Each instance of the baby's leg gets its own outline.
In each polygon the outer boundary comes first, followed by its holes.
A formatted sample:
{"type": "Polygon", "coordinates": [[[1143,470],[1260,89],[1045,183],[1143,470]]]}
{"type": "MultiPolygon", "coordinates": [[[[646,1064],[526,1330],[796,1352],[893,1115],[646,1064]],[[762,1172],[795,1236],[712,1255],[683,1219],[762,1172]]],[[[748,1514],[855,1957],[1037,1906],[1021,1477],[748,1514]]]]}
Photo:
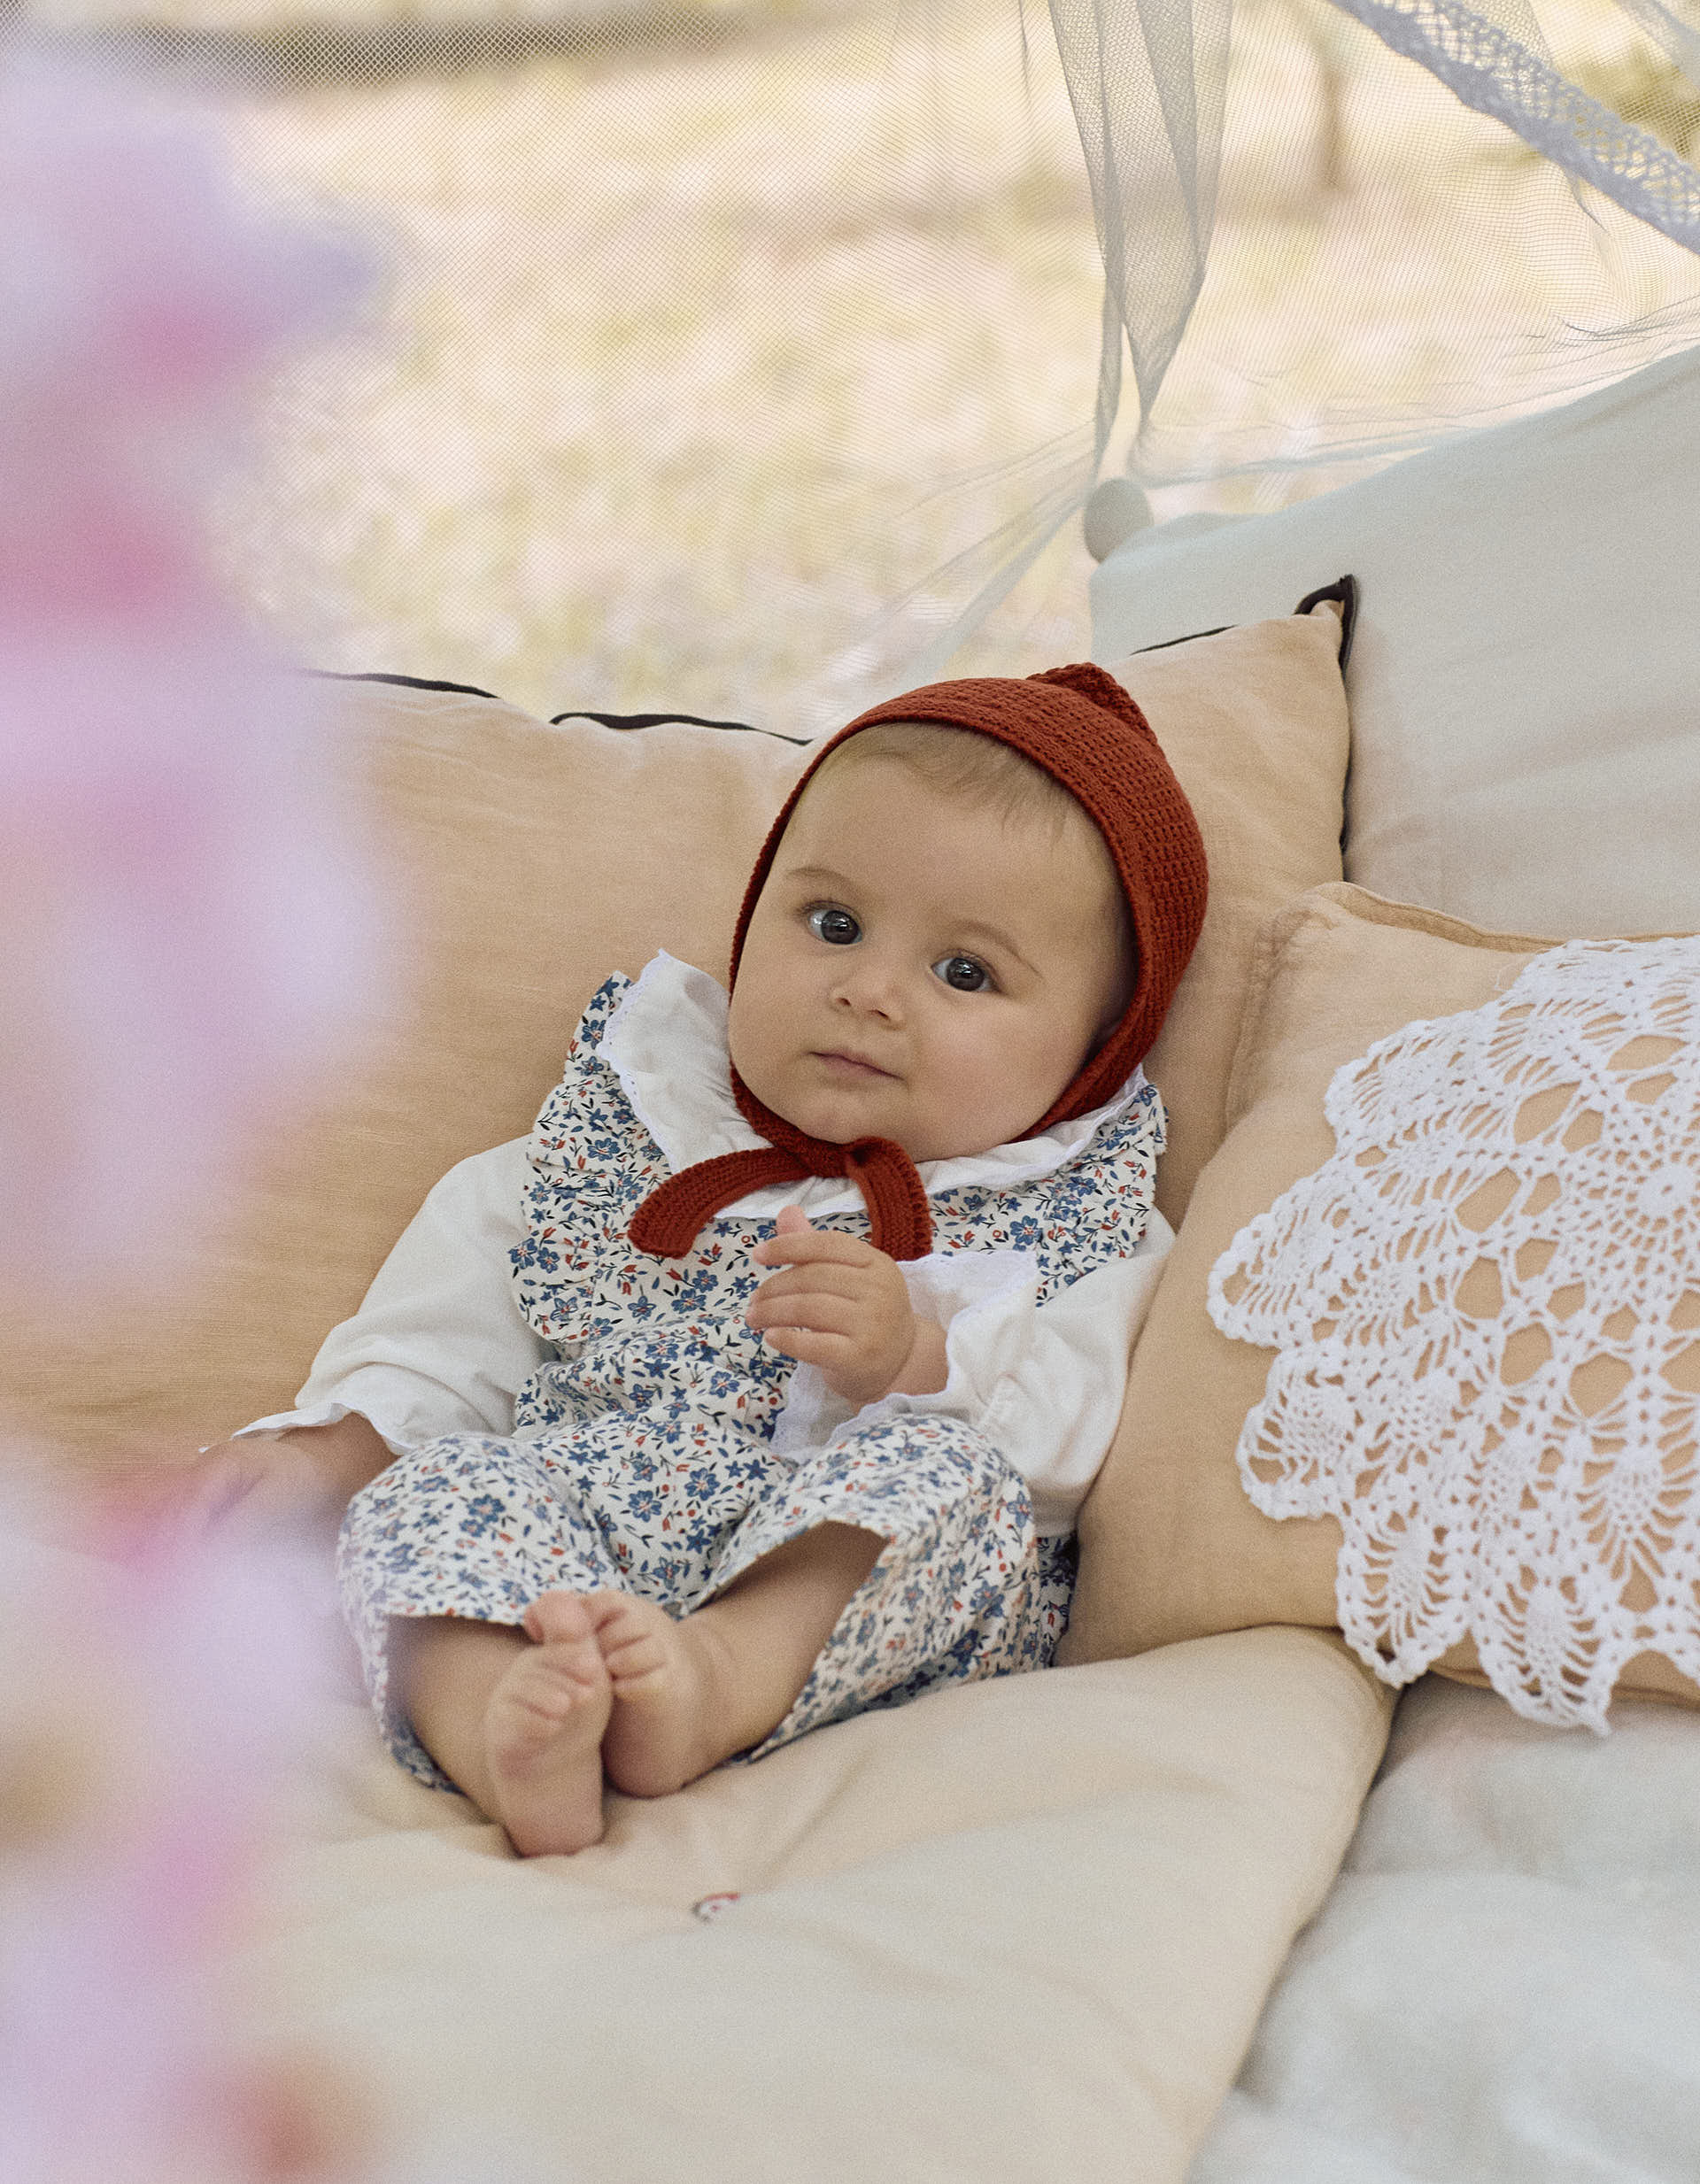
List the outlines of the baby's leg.
{"type": "Polygon", "coordinates": [[[802,1734],[876,1707],[897,1703],[942,1685],[1046,1665],[1066,1619],[1069,1582],[1050,1547],[1037,1540],[1029,1490],[1001,1454],[974,1428],[950,1417],[906,1414],[852,1430],[816,1455],[801,1456],[779,1492],[751,1512],[734,1551],[755,1558],[778,1537],[800,1536],[800,1519],[850,1524],[882,1533],[886,1545],[869,1581],[832,1630],[789,1714],[750,1756],[758,1759],[802,1734]]]}
{"type": "Polygon", "coordinates": [[[828,1521],[762,1556],[714,1600],[677,1621],[654,1603],[613,1592],[592,1593],[585,1602],[611,1684],[612,1703],[601,1755],[610,1781],[630,1795],[651,1796],[670,1793],[770,1734],[790,1710],[845,1608],[867,1578],[885,1543],[881,1536],[847,1524],[828,1521]]]}
{"type": "Polygon", "coordinates": [[[580,1595],[622,1581],[599,1524],[583,1509],[572,1464],[554,1462],[547,1446],[483,1435],[450,1436],[398,1459],[351,1503],[339,1545],[338,1572],[344,1603],[382,1730],[398,1760],[421,1781],[462,1788],[530,1851],[579,1847],[600,1835],[598,1713],[605,1725],[609,1695],[606,1671],[576,1609],[564,1618],[535,1602],[557,1590],[580,1595]],[[529,1638],[514,1624],[532,1601],[529,1638]]]}
{"type": "Polygon", "coordinates": [[[584,1601],[568,1593],[552,1593],[540,1597],[527,1612],[523,1628],[450,1617],[391,1618],[391,1673],[399,1679],[398,1694],[419,1739],[437,1763],[489,1817],[501,1823],[522,1856],[576,1852],[601,1837],[603,1777],[599,1747],[610,1717],[611,1684],[584,1601]]]}

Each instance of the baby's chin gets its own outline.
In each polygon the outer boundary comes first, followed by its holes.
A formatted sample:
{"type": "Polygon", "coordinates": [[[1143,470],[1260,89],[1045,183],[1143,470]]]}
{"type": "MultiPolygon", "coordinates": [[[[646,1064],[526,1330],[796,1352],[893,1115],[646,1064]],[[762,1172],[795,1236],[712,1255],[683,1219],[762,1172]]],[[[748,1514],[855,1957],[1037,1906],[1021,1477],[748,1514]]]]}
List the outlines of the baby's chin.
{"type": "Polygon", "coordinates": [[[805,1102],[789,1113],[775,1102],[766,1101],[771,1111],[807,1136],[828,1144],[846,1145],[859,1140],[876,1139],[897,1145],[916,1166],[954,1159],[969,1158],[990,1150],[1003,1139],[975,1140],[972,1144],[897,1126],[869,1113],[847,1121],[840,1115],[823,1111],[805,1102]]]}
{"type": "Polygon", "coordinates": [[[746,1077],[747,1087],[771,1113],[807,1137],[831,1145],[847,1145],[862,1139],[877,1138],[899,1144],[916,1161],[939,1156],[928,1151],[916,1151],[913,1137],[896,1118],[880,1115],[878,1100],[846,1093],[823,1092],[818,1089],[793,1094],[782,1085],[768,1089],[746,1077]]]}
{"type": "Polygon", "coordinates": [[[831,1145],[847,1145],[864,1138],[882,1138],[902,1144],[906,1152],[910,1150],[900,1131],[874,1115],[853,1110],[847,1114],[841,1104],[807,1100],[794,1103],[765,1102],[776,1115],[806,1136],[831,1145]]]}

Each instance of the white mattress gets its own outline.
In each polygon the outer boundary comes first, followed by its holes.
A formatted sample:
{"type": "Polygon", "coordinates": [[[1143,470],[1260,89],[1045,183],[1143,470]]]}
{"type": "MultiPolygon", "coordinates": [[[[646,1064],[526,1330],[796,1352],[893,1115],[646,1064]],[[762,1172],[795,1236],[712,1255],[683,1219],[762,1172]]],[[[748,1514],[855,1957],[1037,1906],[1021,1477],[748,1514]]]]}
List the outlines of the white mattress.
{"type": "Polygon", "coordinates": [[[1700,2172],[1700,1715],[1670,1707],[1619,1702],[1609,1738],[1529,1725],[1490,1693],[1428,1679],[1403,1701],[1381,1774],[1325,1910],[1302,1940],[1272,1998],[1244,2071],[1190,2172],[1189,2184],[1690,2184],[1700,2172]]]}

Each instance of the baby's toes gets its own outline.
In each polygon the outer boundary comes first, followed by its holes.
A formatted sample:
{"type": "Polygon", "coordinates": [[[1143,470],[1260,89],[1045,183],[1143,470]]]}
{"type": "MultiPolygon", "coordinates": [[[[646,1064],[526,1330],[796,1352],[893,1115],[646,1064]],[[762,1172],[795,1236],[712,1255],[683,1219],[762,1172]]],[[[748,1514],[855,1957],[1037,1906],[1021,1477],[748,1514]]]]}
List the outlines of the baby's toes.
{"type": "Polygon", "coordinates": [[[668,1640],[672,1630],[671,1619],[656,1604],[618,1594],[592,1595],[587,1602],[598,1647],[608,1673],[616,1685],[626,1685],[662,1670],[668,1658],[668,1640]]]}
{"type": "Polygon", "coordinates": [[[584,1598],[567,1590],[542,1594],[529,1605],[522,1619],[522,1628],[536,1643],[549,1645],[576,1643],[591,1639],[594,1627],[584,1598]]]}

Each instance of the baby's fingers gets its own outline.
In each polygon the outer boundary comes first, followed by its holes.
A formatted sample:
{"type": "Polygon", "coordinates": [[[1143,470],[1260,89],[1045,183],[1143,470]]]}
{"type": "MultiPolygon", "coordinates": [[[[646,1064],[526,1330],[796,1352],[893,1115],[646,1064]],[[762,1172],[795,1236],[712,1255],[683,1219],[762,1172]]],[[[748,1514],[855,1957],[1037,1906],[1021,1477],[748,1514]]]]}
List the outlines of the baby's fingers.
{"type": "Polygon", "coordinates": [[[761,1264],[772,1266],[831,1263],[865,1266],[884,1256],[865,1240],[838,1231],[807,1228],[781,1231],[755,1247],[752,1256],[761,1264]]]}
{"type": "Polygon", "coordinates": [[[865,1301],[872,1294],[867,1269],[833,1262],[822,1264],[781,1269],[759,1284],[751,1299],[752,1308],[759,1303],[765,1310],[773,1300],[808,1295],[835,1295],[865,1301]]]}
{"type": "Polygon", "coordinates": [[[800,1327],[788,1326],[767,1331],[763,1338],[766,1346],[796,1362],[815,1365],[828,1374],[848,1361],[854,1354],[854,1346],[846,1335],[800,1327]]]}
{"type": "Polygon", "coordinates": [[[757,1331],[799,1328],[848,1337],[861,1329],[866,1317],[854,1300],[821,1290],[764,1299],[758,1293],[746,1312],[746,1324],[757,1331]]]}

